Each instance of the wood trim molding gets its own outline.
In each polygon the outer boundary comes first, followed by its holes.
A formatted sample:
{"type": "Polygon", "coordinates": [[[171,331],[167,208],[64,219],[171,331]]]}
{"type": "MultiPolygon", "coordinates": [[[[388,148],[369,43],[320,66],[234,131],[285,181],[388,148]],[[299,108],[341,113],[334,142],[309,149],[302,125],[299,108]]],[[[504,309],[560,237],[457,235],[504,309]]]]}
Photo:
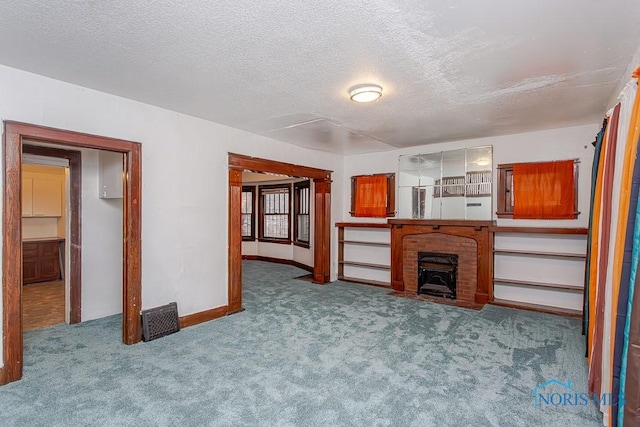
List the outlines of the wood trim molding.
{"type": "Polygon", "coordinates": [[[89,148],[123,153],[125,157],[125,182],[123,232],[123,342],[128,345],[141,341],[140,309],[141,302],[141,144],[134,142],[17,122],[5,121],[3,140],[3,245],[2,252],[3,274],[2,278],[3,286],[3,374],[0,380],[2,384],[19,380],[22,375],[23,350],[21,308],[22,279],[21,204],[21,175],[22,143],[23,139],[33,140],[66,147],[89,148]]]}
{"type": "Polygon", "coordinates": [[[315,198],[314,207],[314,261],[313,282],[322,284],[330,282],[330,258],[331,236],[331,179],[314,179],[315,198]]]}
{"type": "Polygon", "coordinates": [[[489,226],[489,231],[493,233],[522,233],[545,234],[581,235],[588,235],[588,228],[577,228],[533,227],[521,227],[499,226],[489,226]]]}
{"type": "Polygon", "coordinates": [[[361,177],[377,177],[382,176],[386,177],[387,181],[386,208],[385,218],[394,217],[396,214],[396,197],[395,193],[396,189],[395,180],[395,173],[379,173],[377,174],[361,175],[351,176],[351,189],[350,210],[349,212],[352,217],[355,216],[357,194],[358,190],[357,179],[361,177]]]}
{"type": "Polygon", "coordinates": [[[182,329],[222,317],[226,316],[228,313],[228,307],[227,305],[215,308],[179,317],[179,321],[180,329],[182,329]]]}
{"type": "Polygon", "coordinates": [[[495,222],[490,220],[482,221],[484,220],[439,220],[409,219],[389,219],[388,222],[391,226],[415,225],[413,226],[449,226],[472,227],[490,227],[495,225],[495,222]]]}
{"type": "Polygon", "coordinates": [[[125,183],[123,204],[124,218],[124,248],[123,253],[124,263],[123,314],[123,340],[125,344],[133,344],[141,341],[141,328],[140,311],[142,306],[141,295],[141,278],[142,274],[141,267],[141,249],[142,243],[141,239],[142,223],[141,207],[142,187],[142,166],[141,145],[137,143],[131,143],[128,151],[124,152],[124,161],[125,165],[124,178],[125,183]]]}
{"type": "Polygon", "coordinates": [[[242,236],[243,241],[256,241],[256,219],[257,201],[256,197],[257,193],[257,186],[253,185],[242,186],[242,193],[251,193],[251,211],[250,215],[251,221],[251,236],[242,236]]]}
{"type": "Polygon", "coordinates": [[[328,283],[330,279],[331,217],[331,177],[332,171],[297,165],[232,153],[228,154],[229,175],[228,186],[228,207],[228,284],[229,312],[234,313],[242,310],[241,299],[242,292],[241,215],[241,203],[242,171],[266,172],[292,176],[310,178],[314,180],[314,240],[313,244],[314,256],[314,283],[328,283]]]}
{"type": "MultiPolygon", "coordinates": [[[[497,189],[497,209],[496,214],[498,218],[513,218],[513,206],[511,203],[511,182],[513,175],[514,165],[555,162],[552,160],[551,161],[511,163],[497,165],[498,178],[497,189]]],[[[573,159],[574,165],[573,177],[574,183],[574,220],[581,214],[578,210],[578,191],[579,175],[578,164],[580,163],[579,159],[573,159]]]]}
{"type": "Polygon", "coordinates": [[[81,153],[78,151],[30,145],[23,144],[22,153],[50,157],[69,159],[70,192],[69,196],[70,212],[70,217],[68,220],[70,224],[70,232],[69,241],[70,253],[64,256],[70,258],[70,271],[65,274],[69,274],[70,292],[70,324],[81,323],[81,250],[82,246],[81,231],[81,196],[82,182],[81,153]]]}
{"type": "Polygon", "coordinates": [[[490,304],[504,307],[550,314],[561,316],[576,318],[582,318],[582,311],[573,310],[534,304],[528,303],[514,302],[498,300],[493,300],[488,303],[490,304]]]}
{"type": "Polygon", "coordinates": [[[22,252],[21,231],[22,227],[21,212],[21,136],[14,132],[8,132],[6,125],[3,141],[3,228],[3,267],[2,271],[3,289],[3,371],[2,384],[18,380],[22,377],[23,348],[22,341],[21,293],[22,273],[22,252]]]}
{"type": "Polygon", "coordinates": [[[293,212],[293,200],[292,187],[291,183],[286,183],[282,184],[273,184],[257,185],[257,191],[258,207],[257,211],[258,231],[257,241],[280,244],[291,244],[292,239],[291,230],[293,212]],[[286,190],[289,203],[287,205],[288,210],[287,215],[287,238],[264,237],[265,229],[265,214],[264,191],[267,190],[275,190],[286,190]]]}
{"type": "Polygon", "coordinates": [[[276,263],[280,264],[291,265],[305,270],[309,272],[313,272],[313,267],[306,265],[294,260],[269,257],[257,255],[242,255],[242,260],[255,260],[276,263]]]}
{"type": "Polygon", "coordinates": [[[242,180],[242,170],[229,169],[229,201],[228,224],[228,312],[235,313],[242,311],[242,249],[241,214],[242,180]]]}
{"type": "Polygon", "coordinates": [[[377,228],[390,229],[391,225],[387,223],[368,223],[348,222],[337,222],[334,227],[343,228],[377,228]]]}
{"type": "Polygon", "coordinates": [[[228,165],[230,169],[234,169],[245,170],[255,172],[265,172],[291,176],[298,178],[325,179],[330,179],[332,171],[315,168],[253,157],[229,152],[228,165]]]}

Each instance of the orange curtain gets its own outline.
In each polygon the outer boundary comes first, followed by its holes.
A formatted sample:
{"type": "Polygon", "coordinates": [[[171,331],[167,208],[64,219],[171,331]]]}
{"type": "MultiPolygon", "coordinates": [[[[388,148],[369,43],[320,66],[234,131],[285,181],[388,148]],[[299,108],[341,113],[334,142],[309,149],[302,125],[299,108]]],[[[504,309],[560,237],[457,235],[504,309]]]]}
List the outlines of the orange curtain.
{"type": "Polygon", "coordinates": [[[513,219],[574,219],[574,160],[567,161],[523,164],[515,164],[513,170],[514,192],[514,204],[513,219]]]}
{"type": "Polygon", "coordinates": [[[356,194],[354,216],[359,217],[376,217],[385,218],[387,210],[386,204],[387,200],[387,175],[376,175],[374,176],[364,176],[356,177],[356,194]]]}

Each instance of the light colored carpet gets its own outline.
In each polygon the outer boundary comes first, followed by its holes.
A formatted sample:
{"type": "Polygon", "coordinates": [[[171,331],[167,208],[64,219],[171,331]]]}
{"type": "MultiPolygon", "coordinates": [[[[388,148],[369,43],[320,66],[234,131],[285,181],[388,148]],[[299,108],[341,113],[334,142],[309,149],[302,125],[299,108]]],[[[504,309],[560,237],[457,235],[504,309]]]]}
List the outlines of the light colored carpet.
{"type": "Polygon", "coordinates": [[[532,388],[548,379],[571,380],[576,390],[586,390],[586,371],[580,321],[490,306],[477,311],[387,296],[385,289],[342,283],[321,286],[293,279],[304,272],[294,267],[247,260],[244,264],[244,312],[192,327],[155,341],[129,346],[120,344],[120,318],[116,316],[72,326],[61,325],[25,334],[25,379],[0,388],[0,426],[257,426],[593,426],[602,425],[595,407],[534,407],[532,388]]]}

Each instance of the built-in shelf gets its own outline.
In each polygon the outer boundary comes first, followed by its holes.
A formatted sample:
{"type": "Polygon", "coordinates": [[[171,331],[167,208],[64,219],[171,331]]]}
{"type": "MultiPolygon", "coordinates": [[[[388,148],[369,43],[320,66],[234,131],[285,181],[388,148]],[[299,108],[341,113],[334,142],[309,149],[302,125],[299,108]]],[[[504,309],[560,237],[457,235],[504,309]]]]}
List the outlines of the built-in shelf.
{"type": "MultiPolygon", "coordinates": [[[[345,276],[345,266],[356,267],[364,269],[371,269],[368,272],[356,271],[355,274],[360,274],[375,277],[384,273],[373,273],[373,270],[378,270],[391,271],[390,265],[381,263],[354,261],[356,260],[345,260],[345,246],[350,245],[363,247],[362,250],[366,247],[371,248],[381,248],[379,249],[370,249],[380,256],[386,252],[377,252],[390,249],[390,225],[386,223],[355,223],[340,222],[335,224],[338,229],[338,279],[343,281],[369,285],[387,288],[391,287],[391,283],[362,277],[345,276]],[[379,234],[372,234],[373,239],[369,240],[369,236],[365,235],[363,240],[358,239],[359,235],[354,239],[345,238],[345,229],[350,228],[357,229],[360,234],[362,232],[367,233],[366,229],[371,229],[371,232],[376,232],[379,234]],[[377,241],[372,241],[377,238],[380,239],[379,233],[385,229],[389,231],[389,242],[377,241]]],[[[390,252],[388,261],[390,264],[390,252]]],[[[355,273],[352,269],[351,274],[355,273]]]]}
{"type": "MultiPolygon", "coordinates": [[[[501,292],[510,299],[494,298],[491,303],[502,306],[542,312],[567,316],[581,316],[582,310],[569,309],[559,306],[569,301],[575,302],[575,294],[584,294],[584,286],[552,283],[556,278],[549,274],[549,282],[514,279],[494,276],[493,281],[494,286],[499,284],[501,292]],[[556,291],[558,306],[554,305],[556,297],[550,297],[549,291],[556,291]],[[532,300],[537,302],[518,301],[520,298],[532,300]],[[520,291],[516,291],[516,288],[528,288],[520,291]],[[544,304],[538,304],[537,301],[544,301],[544,304]]],[[[586,237],[587,229],[583,228],[526,227],[508,227],[494,226],[489,229],[496,236],[517,235],[519,240],[522,240],[524,246],[528,238],[535,238],[547,236],[557,239],[575,239],[577,235],[586,237]]],[[[495,269],[496,256],[519,257],[532,260],[536,258],[548,258],[557,259],[560,263],[565,262],[572,272],[577,266],[576,261],[583,263],[586,261],[586,253],[530,250],[526,249],[507,249],[495,248],[493,252],[495,269]]],[[[538,276],[544,272],[539,272],[540,264],[536,262],[532,267],[537,269],[535,275],[538,276]]],[[[561,279],[577,283],[581,278],[573,277],[561,279]]],[[[527,271],[521,271],[522,277],[527,277],[527,271]]],[[[512,262],[506,258],[499,258],[504,262],[512,262]]],[[[533,275],[533,270],[528,272],[533,275]]]]}
{"type": "Polygon", "coordinates": [[[386,270],[390,270],[390,265],[385,265],[372,263],[368,263],[351,261],[339,261],[339,264],[344,265],[356,266],[360,267],[373,268],[386,270]]]}
{"type": "Polygon", "coordinates": [[[371,223],[343,222],[339,222],[334,225],[338,228],[377,228],[390,229],[391,225],[387,223],[371,223]]]}
{"type": "Polygon", "coordinates": [[[581,286],[561,284],[548,283],[532,281],[515,280],[502,278],[494,278],[494,284],[503,284],[515,286],[521,286],[539,288],[564,290],[578,292],[583,292],[584,288],[581,286]]]}
{"type": "Polygon", "coordinates": [[[533,227],[491,226],[488,231],[495,233],[511,233],[534,234],[571,235],[588,235],[588,229],[584,228],[577,228],[533,227]]]}
{"type": "Polygon", "coordinates": [[[347,240],[339,240],[339,243],[350,244],[369,246],[390,247],[390,243],[378,242],[363,241],[347,240]]]}
{"type": "Polygon", "coordinates": [[[526,310],[558,315],[572,317],[582,317],[582,311],[561,307],[555,307],[544,305],[515,301],[509,301],[495,298],[489,303],[491,304],[504,307],[521,309],[526,310]]]}
{"type": "Polygon", "coordinates": [[[390,284],[385,282],[367,279],[363,279],[345,276],[338,276],[338,280],[355,283],[369,285],[391,289],[391,285],[390,284]]]}
{"type": "Polygon", "coordinates": [[[587,254],[568,253],[550,252],[536,251],[522,250],[500,249],[494,249],[494,254],[517,255],[537,256],[544,257],[549,257],[572,258],[585,259],[587,254]]]}

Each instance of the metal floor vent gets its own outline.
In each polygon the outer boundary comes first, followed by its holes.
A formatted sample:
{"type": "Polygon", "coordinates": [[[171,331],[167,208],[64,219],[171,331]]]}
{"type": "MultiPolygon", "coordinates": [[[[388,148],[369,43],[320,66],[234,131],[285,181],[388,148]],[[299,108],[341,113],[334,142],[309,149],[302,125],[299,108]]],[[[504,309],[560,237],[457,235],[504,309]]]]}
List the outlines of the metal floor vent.
{"type": "Polygon", "coordinates": [[[143,341],[147,342],[179,331],[180,328],[176,301],[166,305],[142,311],[141,315],[142,317],[143,341]]]}

